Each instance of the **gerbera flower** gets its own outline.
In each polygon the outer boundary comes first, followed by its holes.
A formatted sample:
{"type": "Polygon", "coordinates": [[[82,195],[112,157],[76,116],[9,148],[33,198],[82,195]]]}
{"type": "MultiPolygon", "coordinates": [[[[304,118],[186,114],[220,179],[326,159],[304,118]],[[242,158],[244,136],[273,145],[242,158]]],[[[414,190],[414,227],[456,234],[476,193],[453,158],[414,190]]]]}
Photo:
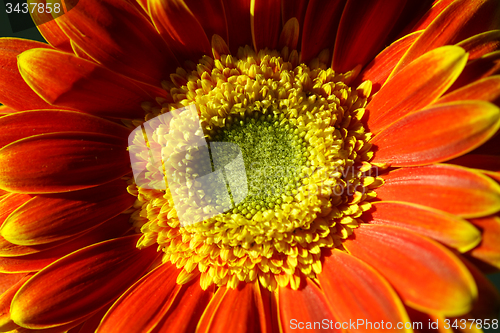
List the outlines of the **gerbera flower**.
{"type": "Polygon", "coordinates": [[[500,142],[497,133],[500,126],[500,6],[497,0],[414,1],[388,0],[282,1],[80,0],[75,7],[51,21],[45,13],[32,14],[48,44],[11,38],[0,39],[0,127],[0,235],[1,272],[0,323],[1,331],[93,332],[287,332],[319,330],[359,332],[386,329],[422,332],[436,328],[456,331],[498,327],[499,294],[483,274],[500,268],[500,142]],[[244,160],[235,171],[245,170],[246,188],[221,187],[231,192],[227,200],[219,187],[204,191],[195,181],[214,167],[230,164],[236,153],[244,160]],[[202,139],[223,151],[207,165],[199,162],[204,150],[192,143],[202,139]],[[146,172],[135,178],[131,166],[146,172]],[[184,216],[193,223],[181,223],[184,216]]]}

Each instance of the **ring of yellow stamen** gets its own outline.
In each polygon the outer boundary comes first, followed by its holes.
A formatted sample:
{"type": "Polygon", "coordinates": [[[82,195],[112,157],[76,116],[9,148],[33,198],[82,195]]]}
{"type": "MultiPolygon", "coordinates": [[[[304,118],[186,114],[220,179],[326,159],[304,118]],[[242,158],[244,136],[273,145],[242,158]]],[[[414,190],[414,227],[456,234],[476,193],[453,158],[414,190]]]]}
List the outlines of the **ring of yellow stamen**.
{"type": "Polygon", "coordinates": [[[249,196],[239,205],[228,211],[197,223],[181,227],[169,187],[164,191],[130,187],[130,192],[138,196],[132,222],[143,235],[138,244],[139,249],[156,243],[164,253],[163,260],[175,263],[182,271],[177,281],[182,284],[201,271],[201,284],[204,289],[212,284],[236,287],[240,281],[258,281],[269,290],[290,284],[291,288],[298,288],[302,275],[313,279],[321,272],[320,249],[339,246],[361,222],[358,217],[371,206],[369,201],[376,197],[373,189],[381,185],[381,179],[365,174],[371,169],[370,134],[366,132],[361,121],[371,85],[367,82],[352,90],[346,83],[351,73],[338,74],[316,59],[311,66],[293,64],[296,54],[285,49],[281,54],[275,51],[262,50],[256,55],[250,47],[240,48],[237,58],[225,54],[216,59],[205,57],[189,71],[180,68],[163,87],[171,93],[173,102],[156,107],[144,105],[148,121],[160,114],[192,104],[197,107],[203,130],[209,142],[234,142],[244,150],[245,167],[250,184],[249,196]],[[266,167],[292,166],[287,175],[275,180],[274,187],[281,187],[274,193],[267,193],[266,189],[257,185],[264,180],[250,164],[259,161],[267,163],[266,167]],[[280,144],[277,155],[270,158],[270,146],[280,144]]]}

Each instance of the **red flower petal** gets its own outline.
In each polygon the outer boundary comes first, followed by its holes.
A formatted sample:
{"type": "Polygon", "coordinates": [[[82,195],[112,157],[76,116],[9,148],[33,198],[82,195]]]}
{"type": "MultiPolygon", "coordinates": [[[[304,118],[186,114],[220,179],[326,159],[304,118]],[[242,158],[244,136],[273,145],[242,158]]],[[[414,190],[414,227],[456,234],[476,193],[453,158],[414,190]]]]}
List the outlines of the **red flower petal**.
{"type": "Polygon", "coordinates": [[[279,48],[281,49],[287,46],[291,50],[296,50],[300,31],[299,26],[298,20],[295,18],[288,20],[284,26],[279,39],[279,48]]]}
{"type": "Polygon", "coordinates": [[[34,246],[22,246],[13,244],[7,241],[2,237],[0,235],[0,257],[9,257],[22,256],[35,253],[41,252],[65,242],[66,241],[57,242],[53,243],[34,246]]]}
{"type": "Polygon", "coordinates": [[[372,83],[372,95],[379,91],[384,84],[397,63],[407,50],[421,34],[421,30],[408,35],[394,42],[375,57],[360,74],[357,80],[357,85],[366,80],[370,80],[372,83]]]}
{"type": "Polygon", "coordinates": [[[109,310],[110,306],[105,306],[100,310],[96,312],[83,323],[82,323],[81,327],[76,327],[77,330],[74,332],[70,331],[67,333],[95,333],[101,321],[107,312],[109,310]]]}
{"type": "Polygon", "coordinates": [[[197,333],[218,333],[233,332],[237,333],[244,332],[263,332],[261,333],[270,332],[269,319],[265,317],[264,306],[260,290],[259,283],[246,283],[242,282],[236,289],[231,289],[224,286],[219,288],[207,307],[198,324],[197,333]]]}
{"type": "Polygon", "coordinates": [[[11,302],[14,296],[24,283],[30,278],[31,278],[32,274],[23,274],[8,274],[13,278],[9,279],[13,282],[5,291],[1,293],[0,298],[0,330],[5,332],[13,330],[20,326],[14,323],[10,317],[10,308],[11,302]]]}
{"type": "Polygon", "coordinates": [[[0,134],[0,148],[8,144],[26,137],[40,134],[70,131],[74,131],[106,134],[118,137],[125,138],[130,135],[130,130],[125,127],[101,118],[78,112],[59,110],[35,110],[31,111],[20,112],[0,118],[0,126],[3,130],[0,134]]]}
{"type": "Polygon", "coordinates": [[[130,2],[118,0],[85,0],[57,19],[57,23],[66,35],[87,54],[103,65],[114,71],[151,84],[157,85],[175,71],[177,64],[172,54],[147,18],[140,13],[130,2]]]}
{"type": "Polygon", "coordinates": [[[33,196],[28,194],[8,193],[0,198],[0,225],[4,225],[3,224],[5,220],[12,212],[25,203],[30,200],[33,196]]]}
{"type": "Polygon", "coordinates": [[[140,251],[135,246],[139,236],[135,235],[103,242],[80,250],[54,263],[38,273],[23,286],[14,297],[11,307],[11,316],[14,322],[26,328],[43,328],[63,325],[87,316],[111,301],[122,293],[143,274],[157,256],[155,246],[140,251]]]}
{"type": "Polygon", "coordinates": [[[341,16],[347,0],[338,0],[330,1],[326,7],[323,0],[310,0],[307,6],[307,10],[305,14],[303,29],[300,26],[302,32],[300,61],[307,63],[317,56],[324,49],[328,48],[332,52],[341,16]]]}
{"type": "Polygon", "coordinates": [[[423,206],[408,203],[383,201],[381,202],[375,202],[372,209],[364,214],[363,220],[373,224],[390,225],[400,227],[434,239],[446,245],[457,249],[461,252],[467,251],[473,248],[481,241],[481,233],[470,223],[454,215],[445,213],[441,211],[423,206]]]}
{"type": "Polygon", "coordinates": [[[370,131],[376,133],[413,111],[417,110],[433,102],[447,90],[457,78],[467,62],[467,55],[461,48],[454,46],[445,46],[429,52],[413,62],[394,77],[388,80],[382,88],[372,99],[366,108],[369,112],[368,124],[370,131]]]}
{"type": "Polygon", "coordinates": [[[200,286],[200,282],[199,279],[195,279],[187,284],[183,285],[173,300],[167,312],[162,319],[152,331],[152,333],[187,333],[194,332],[201,317],[212,296],[212,292],[203,290],[200,286]]]}
{"type": "Polygon", "coordinates": [[[387,38],[403,9],[406,2],[398,0],[373,0],[369,2],[362,0],[348,0],[341,19],[336,38],[332,63],[332,67],[335,71],[344,72],[352,70],[359,65],[363,66],[371,60],[384,46],[387,38]]]}
{"type": "Polygon", "coordinates": [[[432,8],[433,4],[437,2],[444,2],[441,0],[424,0],[416,1],[412,0],[406,2],[405,6],[396,23],[390,35],[389,36],[388,41],[393,41],[397,39],[401,38],[416,31],[422,29],[413,29],[420,20],[427,15],[428,11],[432,8]]]}
{"type": "Polygon", "coordinates": [[[435,18],[445,10],[451,3],[455,1],[456,0],[437,0],[439,1],[434,1],[434,3],[432,7],[423,15],[422,16],[420,20],[413,26],[412,31],[416,31],[425,29],[433,22],[435,18]]]}
{"type": "Polygon", "coordinates": [[[459,88],[478,80],[497,74],[500,74],[500,51],[496,51],[485,55],[480,58],[473,61],[469,63],[465,67],[463,71],[456,81],[449,89],[449,92],[459,88]]]}
{"type": "Polygon", "coordinates": [[[120,118],[139,118],[145,114],[141,107],[141,103],[152,99],[149,95],[130,80],[111,71],[97,64],[66,53],[52,50],[34,49],[22,53],[19,57],[19,69],[25,81],[41,96],[49,103],[83,110],[96,115],[120,118]]]}
{"type": "Polygon", "coordinates": [[[500,217],[495,216],[477,219],[472,219],[471,222],[482,230],[482,241],[479,246],[475,248],[469,253],[472,257],[480,260],[500,270],[500,217]]]}
{"type": "MultiPolygon", "coordinates": [[[[392,327],[396,328],[399,322],[408,322],[409,318],[399,297],[390,285],[378,272],[355,257],[338,250],[333,250],[330,256],[325,257],[322,272],[319,276],[321,287],[328,299],[331,307],[341,324],[355,322],[359,324],[353,327],[343,326],[351,332],[366,332],[365,322],[385,322],[384,327],[387,327],[387,323],[392,323],[392,327]],[[365,323],[360,323],[360,318],[365,323]]],[[[402,329],[401,331],[411,331],[402,329]]]]}
{"type": "Polygon", "coordinates": [[[36,196],[27,203],[14,211],[7,219],[0,229],[1,235],[9,242],[20,245],[35,245],[49,243],[65,239],[94,228],[131,207],[136,198],[127,192],[127,185],[125,181],[118,179],[118,180],[96,187],[80,191],[58,194],[36,196]]]}
{"type": "Polygon", "coordinates": [[[0,271],[13,273],[20,272],[35,272],[40,270],[57,260],[73,252],[94,244],[110,239],[122,236],[131,229],[128,215],[120,215],[115,218],[109,220],[99,226],[93,230],[62,244],[33,254],[11,257],[0,257],[0,271]]]}
{"type": "Polygon", "coordinates": [[[464,217],[475,217],[493,214],[500,209],[500,186],[492,180],[478,172],[466,168],[442,164],[421,167],[397,169],[384,176],[385,184],[376,190],[378,199],[385,201],[400,201],[419,204],[464,217]]]}
{"type": "Polygon", "coordinates": [[[470,100],[482,100],[490,102],[500,106],[500,75],[493,76],[478,80],[444,95],[434,103],[441,104],[455,101],[470,100]]]}
{"type": "Polygon", "coordinates": [[[0,116],[1,116],[17,112],[18,111],[11,108],[5,105],[0,105],[0,116]]]}
{"type": "Polygon", "coordinates": [[[239,47],[247,45],[252,45],[252,35],[250,19],[250,14],[251,0],[222,0],[227,24],[228,38],[228,44],[230,49],[233,54],[236,54],[239,47]]]}
{"type": "Polygon", "coordinates": [[[252,32],[252,39],[255,50],[258,51],[265,48],[275,49],[277,45],[280,32],[281,21],[280,10],[280,0],[251,0],[250,15],[250,20],[252,32]]]}
{"type": "MultiPolygon", "coordinates": [[[[478,12],[488,8],[498,0],[458,0],[453,2],[437,16],[402,58],[391,75],[391,77],[400,71],[406,66],[419,57],[427,52],[444,45],[448,45],[469,37],[476,33],[470,34],[470,29],[468,32],[468,23],[478,12]],[[463,31],[467,32],[468,36],[463,36],[459,39],[457,39],[463,31]]],[[[481,32],[490,29],[482,29],[481,32]]]]}
{"type": "Polygon", "coordinates": [[[288,287],[279,288],[278,293],[278,308],[281,328],[284,333],[318,331],[321,329],[328,329],[328,332],[341,332],[341,330],[335,327],[336,319],[333,314],[325,295],[311,280],[307,279],[303,287],[298,290],[293,290],[288,287]],[[318,327],[317,322],[326,324],[322,327],[318,327]]]}
{"type": "Polygon", "coordinates": [[[476,287],[472,277],[464,265],[448,250],[439,244],[417,234],[396,227],[376,225],[361,225],[354,233],[354,237],[347,239],[343,244],[351,254],[369,264],[383,275],[393,286],[406,304],[420,311],[437,313],[449,316],[460,315],[468,312],[477,293],[476,287]]]}
{"type": "MultiPolygon", "coordinates": [[[[282,26],[292,18],[297,18],[299,25],[299,38],[301,38],[303,29],[305,28],[304,24],[306,13],[310,0],[282,0],[281,4],[282,26]]],[[[329,6],[325,6],[325,10],[331,6],[331,2],[330,1],[329,6]]]]}
{"type": "Polygon", "coordinates": [[[500,126],[500,109],[492,104],[481,101],[463,101],[444,104],[438,104],[410,114],[387,127],[374,137],[371,143],[379,148],[375,153],[373,163],[385,163],[395,166],[416,166],[445,161],[464,154],[478,147],[494,135],[500,126]]]}
{"type": "Polygon", "coordinates": [[[46,44],[34,41],[11,38],[0,38],[0,102],[16,110],[23,110],[45,108],[52,109],[53,107],[45,102],[28,86],[20,75],[17,63],[17,56],[27,50],[34,48],[51,48],[46,44]]]}
{"type": "MultiPolygon", "coordinates": [[[[70,40],[62,31],[57,24],[54,18],[50,13],[42,10],[41,14],[38,10],[29,11],[33,21],[37,27],[41,34],[47,42],[55,48],[64,51],[72,53],[72,49],[71,45],[70,40]]],[[[48,1],[44,0],[37,0],[36,4],[37,3],[42,3],[45,7],[48,1]]]]}
{"type": "Polygon", "coordinates": [[[161,265],[145,276],[135,284],[114,303],[102,321],[97,331],[100,332],[146,332],[151,330],[162,318],[171,306],[173,300],[181,287],[175,283],[179,270],[172,264],[166,263],[161,265]]]}
{"type": "Polygon", "coordinates": [[[471,37],[457,44],[457,46],[462,47],[465,51],[469,53],[468,61],[470,61],[481,57],[486,54],[491,52],[496,51],[500,48],[500,30],[495,30],[489,31],[471,37]]]}
{"type": "Polygon", "coordinates": [[[223,3],[221,0],[184,0],[186,4],[203,28],[209,40],[211,40],[213,35],[216,34],[222,37],[226,42],[228,39],[228,35],[223,3]]]}
{"type": "Polygon", "coordinates": [[[129,159],[127,149],[127,140],[101,134],[78,132],[63,132],[61,133],[43,134],[22,139],[0,149],[0,187],[6,190],[23,193],[45,193],[64,192],[93,187],[121,177],[130,172],[129,159]]]}
{"type": "Polygon", "coordinates": [[[209,40],[202,26],[185,2],[181,0],[149,0],[148,3],[151,17],[156,28],[165,41],[178,59],[182,62],[189,59],[195,62],[204,55],[211,55],[211,48],[209,40]]]}

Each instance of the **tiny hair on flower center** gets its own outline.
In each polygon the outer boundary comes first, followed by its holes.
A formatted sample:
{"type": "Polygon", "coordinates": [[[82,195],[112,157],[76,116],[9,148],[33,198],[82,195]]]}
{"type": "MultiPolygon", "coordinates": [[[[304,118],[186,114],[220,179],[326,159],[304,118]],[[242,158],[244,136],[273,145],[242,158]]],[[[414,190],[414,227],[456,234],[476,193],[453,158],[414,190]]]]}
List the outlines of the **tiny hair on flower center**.
{"type": "Polygon", "coordinates": [[[159,105],[144,103],[145,119],[132,122],[136,126],[154,123],[150,130],[138,131],[129,149],[135,160],[132,164],[146,169],[142,183],[137,181],[129,186],[129,192],[137,197],[131,218],[134,226],[141,235],[137,248],[156,246],[163,252],[162,262],[171,262],[181,270],[176,282],[182,284],[201,274],[200,285],[205,289],[213,285],[234,288],[241,282],[257,281],[270,290],[287,285],[296,290],[305,276],[314,279],[322,271],[321,249],[341,248],[343,242],[362,221],[360,217],[376,196],[374,189],[382,185],[375,166],[369,163],[373,154],[369,141],[371,136],[361,121],[372,84],[367,80],[356,88],[349,87],[354,72],[336,73],[322,61],[322,54],[308,65],[298,63],[298,53],[285,47],[281,52],[265,49],[257,53],[247,46],[239,49],[237,56],[216,53],[215,59],[205,55],[197,64],[188,63],[162,84],[172,98],[158,100],[159,105]],[[203,179],[217,179],[221,186],[203,186],[203,179]],[[160,119],[162,115],[172,116],[169,124],[160,119]],[[143,153],[146,146],[154,153],[143,153]],[[194,110],[192,114],[178,110],[194,110]],[[187,217],[194,223],[184,223],[187,217]],[[191,130],[198,125],[200,130],[191,130]]]}

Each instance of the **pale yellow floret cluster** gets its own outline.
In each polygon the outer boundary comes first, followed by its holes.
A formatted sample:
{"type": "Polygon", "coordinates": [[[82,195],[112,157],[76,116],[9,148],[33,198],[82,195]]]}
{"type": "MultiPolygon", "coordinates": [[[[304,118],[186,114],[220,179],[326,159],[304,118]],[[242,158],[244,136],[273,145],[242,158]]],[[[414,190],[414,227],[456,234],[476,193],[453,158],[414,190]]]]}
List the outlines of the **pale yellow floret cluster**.
{"type": "MultiPolygon", "coordinates": [[[[383,180],[372,175],[370,133],[366,132],[361,122],[371,85],[367,81],[356,89],[347,86],[351,73],[337,74],[317,58],[309,66],[298,64],[296,51],[289,53],[286,47],[282,52],[262,50],[257,54],[249,47],[240,48],[237,57],[223,55],[216,59],[204,56],[198,65],[191,65],[189,70],[179,69],[163,87],[172,95],[170,101],[160,100],[160,107],[144,104],[147,115],[146,120],[182,107],[194,104],[198,111],[205,138],[209,141],[223,141],[241,143],[247,168],[254,155],[274,169],[280,162],[267,151],[274,145],[278,151],[291,146],[292,155],[283,155],[283,165],[294,164],[296,172],[276,180],[274,184],[283,184],[282,190],[267,197],[258,190],[237,207],[198,223],[180,226],[171,191],[179,191],[172,183],[165,191],[146,189],[131,184],[128,191],[138,197],[132,219],[134,225],[143,235],[138,244],[140,249],[155,244],[164,252],[163,261],[175,263],[182,271],[177,281],[182,284],[201,272],[201,286],[206,289],[213,284],[235,288],[240,281],[257,281],[270,290],[289,284],[295,290],[304,276],[315,279],[322,269],[320,260],[322,248],[338,247],[361,222],[360,215],[371,207],[370,202],[375,196],[373,189],[381,185],[383,180]],[[256,144],[245,146],[240,134],[250,136],[254,127],[256,144]]],[[[206,195],[201,195],[194,188],[181,193],[186,202],[196,205],[209,204],[206,195]]],[[[148,143],[151,147],[164,145],[165,133],[157,132],[148,143]]],[[[246,176],[255,183],[263,181],[249,170],[246,176]]],[[[137,158],[147,165],[148,156],[138,153],[137,158]]],[[[141,152],[141,147],[130,147],[131,151],[141,152]]]]}

